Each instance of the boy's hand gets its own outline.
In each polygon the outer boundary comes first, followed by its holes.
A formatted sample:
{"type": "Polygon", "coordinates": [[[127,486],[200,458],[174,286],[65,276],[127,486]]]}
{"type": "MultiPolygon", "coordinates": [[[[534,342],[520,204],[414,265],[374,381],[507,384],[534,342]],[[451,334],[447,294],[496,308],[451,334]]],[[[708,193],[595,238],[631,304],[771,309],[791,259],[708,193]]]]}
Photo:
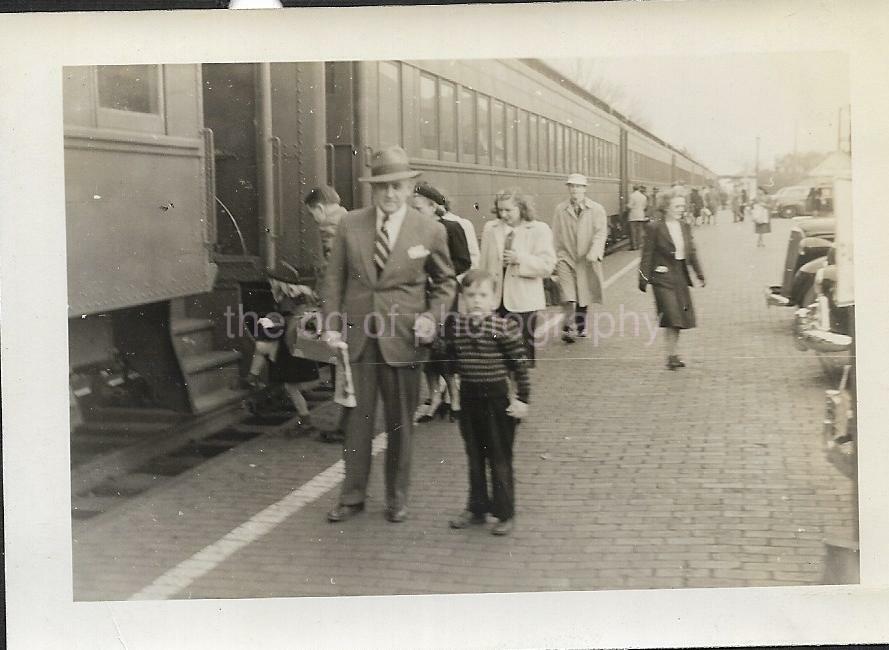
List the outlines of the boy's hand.
{"type": "Polygon", "coordinates": [[[506,410],[506,414],[516,419],[521,419],[527,416],[529,410],[529,406],[528,404],[517,399],[511,399],[509,405],[506,410]]]}

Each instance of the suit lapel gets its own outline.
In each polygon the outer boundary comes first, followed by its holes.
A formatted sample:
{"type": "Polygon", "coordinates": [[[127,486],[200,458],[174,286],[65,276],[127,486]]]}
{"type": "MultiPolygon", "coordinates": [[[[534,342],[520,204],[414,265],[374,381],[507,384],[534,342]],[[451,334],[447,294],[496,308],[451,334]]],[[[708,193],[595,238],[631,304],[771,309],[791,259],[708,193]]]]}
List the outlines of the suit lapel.
{"type": "Polygon", "coordinates": [[[668,249],[670,253],[675,253],[676,249],[675,243],[666,224],[666,222],[662,220],[659,224],[659,226],[663,234],[668,245],[668,249]]]}
{"type": "Polygon", "coordinates": [[[361,226],[359,247],[362,265],[367,278],[375,280],[377,275],[376,267],[373,262],[373,253],[375,248],[376,228],[376,209],[372,207],[366,210],[364,216],[360,221],[361,226]]]}

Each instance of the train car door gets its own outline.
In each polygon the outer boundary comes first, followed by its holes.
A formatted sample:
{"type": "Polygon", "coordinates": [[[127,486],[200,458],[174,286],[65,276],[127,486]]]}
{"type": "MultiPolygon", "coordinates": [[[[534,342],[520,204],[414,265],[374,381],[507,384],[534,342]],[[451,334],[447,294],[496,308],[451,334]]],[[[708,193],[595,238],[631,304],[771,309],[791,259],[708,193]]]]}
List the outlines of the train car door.
{"type": "Polygon", "coordinates": [[[326,120],[326,167],[327,181],[339,194],[343,206],[350,210],[358,207],[358,198],[355,194],[354,160],[357,155],[356,120],[356,88],[353,62],[326,62],[325,67],[325,94],[327,111],[326,120]]]}
{"type": "Polygon", "coordinates": [[[259,70],[257,64],[206,64],[202,65],[204,122],[213,135],[215,166],[216,240],[214,244],[214,256],[224,277],[232,275],[255,280],[263,251],[263,245],[260,202],[262,183],[259,161],[260,147],[258,125],[257,89],[259,82],[259,70]]]}

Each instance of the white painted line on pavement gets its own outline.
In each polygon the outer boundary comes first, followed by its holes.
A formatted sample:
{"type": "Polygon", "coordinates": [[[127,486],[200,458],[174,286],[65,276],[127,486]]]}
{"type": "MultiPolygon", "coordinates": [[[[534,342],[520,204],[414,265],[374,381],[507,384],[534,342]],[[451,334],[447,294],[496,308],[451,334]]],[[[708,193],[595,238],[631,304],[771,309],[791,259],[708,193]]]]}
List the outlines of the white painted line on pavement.
{"type": "MultiPolygon", "coordinates": [[[[196,580],[210,572],[233,554],[267,534],[288,518],[319,498],[342,481],[344,477],[344,460],[339,460],[306,483],[280,500],[261,511],[217,541],[201,550],[158,577],[148,586],[131,596],[129,600],[157,600],[168,599],[185,589],[196,580]]],[[[384,432],[373,438],[372,455],[376,455],[386,449],[387,437],[384,432]]]]}
{"type": "MultiPolygon", "coordinates": [[[[554,312],[551,316],[546,319],[543,326],[536,329],[535,334],[535,339],[542,341],[547,341],[552,339],[550,337],[555,335],[555,330],[561,326],[562,316],[562,312],[554,312]]],[[[621,277],[634,268],[638,268],[639,262],[639,258],[634,256],[634,259],[615,273],[608,277],[603,284],[603,290],[608,287],[621,277]]]]}

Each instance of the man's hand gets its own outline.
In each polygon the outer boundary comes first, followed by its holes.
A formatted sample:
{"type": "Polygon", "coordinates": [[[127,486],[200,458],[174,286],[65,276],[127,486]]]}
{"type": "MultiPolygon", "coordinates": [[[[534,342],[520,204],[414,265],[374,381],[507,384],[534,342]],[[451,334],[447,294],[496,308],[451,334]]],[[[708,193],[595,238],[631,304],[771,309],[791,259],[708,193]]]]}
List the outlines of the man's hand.
{"type": "Polygon", "coordinates": [[[322,333],[321,338],[330,347],[336,349],[345,346],[341,332],[335,331],[326,331],[322,333]]]}
{"type": "Polygon", "coordinates": [[[415,322],[413,327],[416,341],[419,345],[426,345],[433,342],[436,335],[437,325],[433,318],[427,314],[421,314],[416,317],[415,322]]]}
{"type": "Polygon", "coordinates": [[[601,262],[602,258],[591,253],[586,256],[587,261],[588,261],[592,263],[597,262],[601,262]]]}
{"type": "Polygon", "coordinates": [[[529,405],[523,401],[513,398],[506,410],[506,414],[516,419],[521,419],[527,416],[529,409],[529,405]]]}
{"type": "Polygon", "coordinates": [[[503,252],[503,260],[505,264],[510,265],[518,263],[518,256],[515,250],[508,249],[503,252]]]}

